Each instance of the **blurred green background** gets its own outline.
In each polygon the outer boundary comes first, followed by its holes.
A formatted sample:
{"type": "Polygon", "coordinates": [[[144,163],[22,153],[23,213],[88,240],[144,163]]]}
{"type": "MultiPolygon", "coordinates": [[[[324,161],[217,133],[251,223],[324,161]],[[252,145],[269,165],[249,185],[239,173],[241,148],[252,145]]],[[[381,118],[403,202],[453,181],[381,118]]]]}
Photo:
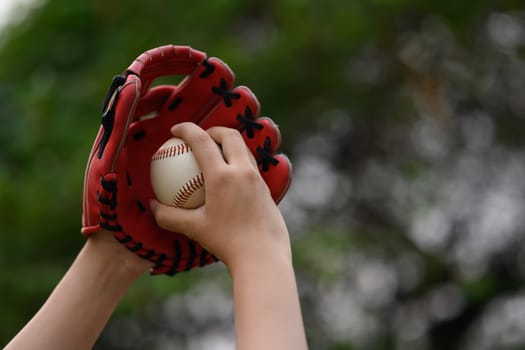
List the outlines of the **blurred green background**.
{"type": "MultiPolygon", "coordinates": [[[[311,349],[341,350],[376,349],[525,349],[525,75],[525,6],[522,1],[308,0],[203,0],[198,2],[121,0],[109,1],[21,1],[0,36],[0,301],[0,344],[5,344],[37,310],[68,267],[85,240],[79,235],[84,165],[100,121],[99,107],[113,75],[121,72],[142,51],[165,44],[189,45],[226,61],[236,73],[238,84],[248,85],[260,99],[264,113],[280,123],[284,140],[283,150],[293,158],[295,181],[281,207],[290,229],[306,327],[311,349]]],[[[222,264],[168,278],[144,276],[129,292],[96,345],[96,349],[233,349],[234,341],[229,278],[222,264]]]]}

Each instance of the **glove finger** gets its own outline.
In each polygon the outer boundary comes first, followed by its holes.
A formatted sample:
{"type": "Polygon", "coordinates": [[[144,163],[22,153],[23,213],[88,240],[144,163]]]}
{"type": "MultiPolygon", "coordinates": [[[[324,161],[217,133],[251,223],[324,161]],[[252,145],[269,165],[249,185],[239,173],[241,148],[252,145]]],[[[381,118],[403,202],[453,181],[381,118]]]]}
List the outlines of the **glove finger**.
{"type": "Polygon", "coordinates": [[[261,117],[256,120],[256,124],[252,126],[247,126],[242,130],[242,134],[247,146],[258,161],[267,154],[271,155],[276,153],[281,144],[281,135],[280,130],[277,124],[273,122],[273,120],[267,117],[261,117]]]}
{"type": "Polygon", "coordinates": [[[262,117],[255,120],[259,126],[251,129],[247,128],[241,132],[246,144],[254,156],[258,164],[259,170],[265,182],[269,188],[273,199],[278,204],[286,193],[291,183],[292,169],[291,163],[287,156],[283,154],[276,154],[281,144],[281,134],[278,125],[271,119],[267,117],[262,117]]]}
{"type": "Polygon", "coordinates": [[[221,103],[229,107],[236,100],[241,97],[231,90],[235,78],[234,74],[226,64],[217,58],[210,58],[202,62],[192,74],[186,77],[168,99],[160,111],[159,115],[168,128],[178,123],[189,121],[198,123],[207,117],[221,103]]]}
{"type": "Polygon", "coordinates": [[[242,86],[237,86],[232,92],[240,97],[233,100],[230,106],[224,104],[220,104],[199,123],[200,127],[206,130],[214,126],[222,126],[239,129],[242,129],[245,123],[253,122],[260,115],[260,104],[256,96],[248,87],[242,86]]]}
{"type": "Polygon", "coordinates": [[[265,182],[269,187],[273,200],[278,204],[282,199],[288,190],[291,184],[292,174],[292,164],[288,157],[284,154],[278,154],[273,156],[276,162],[265,170],[262,164],[259,165],[259,170],[265,182]]]}

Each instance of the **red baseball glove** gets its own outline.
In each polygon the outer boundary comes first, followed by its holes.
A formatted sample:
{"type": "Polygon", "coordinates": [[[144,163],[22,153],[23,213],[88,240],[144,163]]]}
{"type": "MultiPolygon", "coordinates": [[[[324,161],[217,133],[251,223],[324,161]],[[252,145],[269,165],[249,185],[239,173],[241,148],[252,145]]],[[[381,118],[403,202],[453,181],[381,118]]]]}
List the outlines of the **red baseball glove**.
{"type": "Polygon", "coordinates": [[[153,274],[173,274],[212,263],[218,260],[198,244],[181,234],[163,230],[156,223],[148,204],[154,196],[150,180],[150,167],[151,157],[160,146],[171,137],[170,128],[177,123],[191,121],[206,129],[213,126],[223,126],[240,129],[247,146],[257,159],[261,174],[268,186],[275,202],[279,202],[289,187],[291,179],[291,164],[285,154],[276,154],[281,142],[281,135],[277,126],[268,118],[259,118],[260,106],[256,97],[246,86],[233,87],[234,75],[227,65],[217,58],[207,58],[204,53],[185,46],[168,45],[149,50],[138,57],[123,74],[114,78],[104,102],[102,125],[95,140],[88,160],[84,183],[82,234],[88,236],[103,229],[111,231],[119,242],[143,258],[154,262],[153,274]],[[172,75],[186,76],[178,85],[161,85],[152,87],[154,80],[160,77],[172,75]]]}

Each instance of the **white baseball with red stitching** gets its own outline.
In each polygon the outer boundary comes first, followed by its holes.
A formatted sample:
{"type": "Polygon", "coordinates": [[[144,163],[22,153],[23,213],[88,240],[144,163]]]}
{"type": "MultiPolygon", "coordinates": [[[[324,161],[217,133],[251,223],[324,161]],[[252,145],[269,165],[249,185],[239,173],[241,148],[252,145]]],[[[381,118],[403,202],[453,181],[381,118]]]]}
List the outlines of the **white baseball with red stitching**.
{"type": "Polygon", "coordinates": [[[195,208],[203,205],[205,197],[203,175],[195,159],[190,146],[185,143],[182,139],[176,138],[172,138],[167,141],[156,151],[152,157],[150,174],[152,187],[156,197],[161,203],[172,206],[187,208],[195,208]]]}

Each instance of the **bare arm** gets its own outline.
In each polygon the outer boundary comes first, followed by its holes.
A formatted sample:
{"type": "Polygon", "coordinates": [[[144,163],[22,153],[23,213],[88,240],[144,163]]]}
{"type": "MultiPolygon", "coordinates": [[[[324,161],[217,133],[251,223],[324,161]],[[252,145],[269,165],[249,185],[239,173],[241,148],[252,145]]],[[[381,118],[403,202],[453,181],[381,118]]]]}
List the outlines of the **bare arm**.
{"type": "Polygon", "coordinates": [[[138,277],[150,267],[150,263],[136,256],[119,243],[107,232],[99,232],[89,239],[67,272],[42,307],[28,323],[11,341],[5,348],[6,350],[33,349],[45,350],[68,349],[91,349],[118,303],[129,287],[138,277]]]}
{"type": "Polygon", "coordinates": [[[268,256],[264,263],[246,261],[230,269],[232,274],[235,312],[235,321],[237,333],[237,344],[239,349],[307,349],[294,273],[291,261],[281,256],[268,256]]]}
{"type": "Polygon", "coordinates": [[[181,232],[196,240],[222,260],[227,266],[232,276],[238,349],[271,349],[302,350],[307,348],[292,260],[289,235],[283,219],[258,171],[257,167],[238,131],[220,127],[212,128],[207,133],[194,124],[182,123],[171,129],[174,135],[182,138],[190,145],[203,172],[206,184],[206,205],[194,210],[168,207],[156,202],[152,202],[152,209],[160,226],[166,229],[181,232]],[[223,152],[222,156],[215,142],[221,143],[223,152]]]}

